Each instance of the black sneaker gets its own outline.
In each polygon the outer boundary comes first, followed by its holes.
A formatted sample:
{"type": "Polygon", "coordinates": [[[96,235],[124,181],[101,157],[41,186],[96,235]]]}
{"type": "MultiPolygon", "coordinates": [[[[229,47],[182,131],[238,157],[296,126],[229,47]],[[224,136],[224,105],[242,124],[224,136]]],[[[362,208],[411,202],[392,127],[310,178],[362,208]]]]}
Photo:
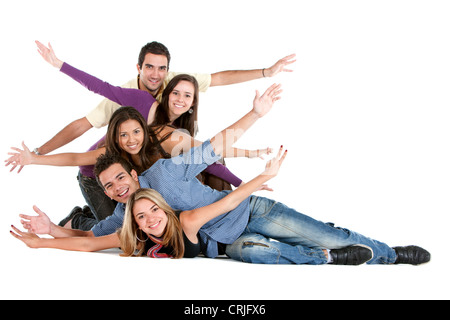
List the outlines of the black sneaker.
{"type": "Polygon", "coordinates": [[[394,264],[406,264],[417,265],[429,262],[431,258],[430,253],[424,249],[420,247],[411,245],[413,246],[399,247],[395,247],[393,248],[397,254],[397,258],[394,264]]]}
{"type": "Polygon", "coordinates": [[[330,253],[332,260],[331,264],[342,265],[359,265],[364,263],[372,259],[373,255],[373,251],[370,247],[358,244],[340,249],[334,249],[330,250],[330,253]]]}
{"type": "Polygon", "coordinates": [[[85,205],[82,210],[84,215],[87,216],[87,217],[92,219],[96,219],[96,218],[92,212],[91,208],[89,206],[85,205]]]}
{"type": "Polygon", "coordinates": [[[83,210],[78,206],[77,206],[73,208],[69,215],[59,222],[58,226],[64,227],[66,225],[68,221],[72,220],[75,215],[79,213],[83,213],[83,210]]]}

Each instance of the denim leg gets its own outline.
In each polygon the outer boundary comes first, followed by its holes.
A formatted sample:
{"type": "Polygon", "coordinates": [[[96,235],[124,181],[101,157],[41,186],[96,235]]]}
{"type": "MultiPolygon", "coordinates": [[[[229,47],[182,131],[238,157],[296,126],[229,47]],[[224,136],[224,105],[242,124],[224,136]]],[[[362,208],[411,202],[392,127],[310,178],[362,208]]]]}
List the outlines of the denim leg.
{"type": "Polygon", "coordinates": [[[94,219],[84,216],[78,217],[72,221],[72,228],[77,229],[86,230],[90,230],[95,224],[113,214],[116,206],[117,202],[113,200],[106,196],[103,189],[99,186],[96,180],[92,178],[84,176],[79,172],[78,176],[78,180],[81,192],[91,210],[92,214],[96,217],[94,219]]]}
{"type": "Polygon", "coordinates": [[[248,263],[271,264],[308,264],[315,265],[328,263],[324,253],[321,249],[315,249],[306,247],[299,245],[292,245],[272,240],[269,239],[259,234],[251,233],[244,233],[232,244],[226,246],[226,252],[227,256],[235,260],[248,263]]]}
{"type": "Polygon", "coordinates": [[[282,204],[266,198],[253,196],[251,200],[250,205],[251,216],[247,227],[246,232],[260,234],[266,237],[274,239],[280,242],[292,245],[318,249],[338,249],[356,244],[363,244],[368,246],[373,250],[374,258],[367,263],[374,264],[380,264],[394,263],[396,258],[396,254],[394,250],[384,243],[371,239],[360,234],[343,228],[336,227],[331,223],[323,223],[301,213],[282,204]]]}

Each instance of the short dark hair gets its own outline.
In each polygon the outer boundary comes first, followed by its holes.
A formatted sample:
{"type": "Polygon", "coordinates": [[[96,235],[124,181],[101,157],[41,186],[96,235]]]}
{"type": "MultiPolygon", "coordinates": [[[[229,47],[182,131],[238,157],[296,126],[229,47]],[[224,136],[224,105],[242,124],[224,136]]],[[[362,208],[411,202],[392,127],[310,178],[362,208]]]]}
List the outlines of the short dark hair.
{"type": "Polygon", "coordinates": [[[168,61],[167,69],[169,69],[170,62],[171,58],[169,51],[166,46],[158,42],[154,41],[149,43],[142,47],[138,58],[138,62],[139,68],[143,69],[142,68],[143,63],[147,54],[150,53],[157,55],[165,55],[168,61]]]}
{"type": "Polygon", "coordinates": [[[94,168],[94,173],[96,177],[96,179],[99,185],[104,189],[104,188],[99,178],[99,175],[113,165],[117,163],[123,165],[121,166],[125,169],[127,173],[131,175],[131,170],[132,172],[133,168],[130,162],[118,154],[116,154],[107,152],[104,154],[100,155],[97,159],[97,161],[94,168]]]}

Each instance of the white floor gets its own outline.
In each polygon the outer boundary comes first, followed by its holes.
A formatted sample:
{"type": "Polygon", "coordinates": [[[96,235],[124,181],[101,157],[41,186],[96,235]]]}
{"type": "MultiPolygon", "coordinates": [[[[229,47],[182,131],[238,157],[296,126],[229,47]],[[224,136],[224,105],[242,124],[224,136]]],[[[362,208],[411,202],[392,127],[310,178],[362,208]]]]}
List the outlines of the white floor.
{"type": "Polygon", "coordinates": [[[66,252],[46,249],[34,250],[22,247],[4,249],[1,277],[1,299],[185,299],[189,300],[244,299],[256,300],[273,299],[289,300],[294,299],[446,299],[450,298],[448,291],[449,281],[439,255],[435,255],[432,262],[421,267],[405,266],[360,266],[356,267],[334,266],[291,266],[253,265],[236,262],[223,258],[213,260],[204,258],[178,260],[139,258],[123,258],[118,256],[118,249],[110,252],[91,253],[66,252]]]}
{"type": "MultiPolygon", "coordinates": [[[[119,85],[134,77],[137,53],[146,42],[156,40],[167,44],[172,54],[171,70],[213,73],[222,70],[269,67],[280,58],[295,52],[298,60],[292,73],[232,86],[211,88],[201,96],[198,139],[207,139],[233,122],[251,108],[255,90],[263,91],[275,81],[284,84],[283,97],[266,118],[262,119],[243,137],[238,146],[244,148],[278,147],[281,143],[289,149],[289,155],[278,177],[269,183],[276,191],[261,194],[278,200],[320,220],[333,222],[394,246],[416,244],[428,249],[432,255],[432,262],[423,266],[361,266],[357,267],[248,265],[226,259],[160,260],[119,257],[118,252],[82,253],[42,249],[29,249],[9,235],[10,224],[19,225],[18,213],[31,214],[34,203],[57,222],[66,216],[74,206],[85,204],[76,182],[77,168],[28,166],[18,175],[3,168],[0,172],[2,210],[0,214],[0,240],[3,248],[0,263],[0,298],[91,299],[99,298],[196,299],[450,299],[449,262],[447,241],[450,207],[449,95],[450,49],[447,39],[450,28],[449,7],[445,2],[413,1],[319,1],[296,1],[294,11],[290,0],[243,2],[231,0],[219,9],[207,1],[180,1],[167,10],[164,2],[156,3],[147,1],[127,3],[91,1],[88,9],[79,1],[70,6],[70,13],[55,10],[50,0],[33,1],[7,2],[0,21],[1,29],[6,31],[0,62],[3,113],[0,151],[6,159],[9,148],[25,142],[31,149],[41,145],[70,122],[85,115],[102,100],[47,65],[36,52],[34,41],[51,42],[58,57],[113,84],[119,85]]],[[[226,162],[233,173],[247,181],[264,169],[263,160],[231,159],[226,162]]],[[[82,152],[105,133],[104,129],[91,131],[63,148],[60,152],[82,152]]]]}

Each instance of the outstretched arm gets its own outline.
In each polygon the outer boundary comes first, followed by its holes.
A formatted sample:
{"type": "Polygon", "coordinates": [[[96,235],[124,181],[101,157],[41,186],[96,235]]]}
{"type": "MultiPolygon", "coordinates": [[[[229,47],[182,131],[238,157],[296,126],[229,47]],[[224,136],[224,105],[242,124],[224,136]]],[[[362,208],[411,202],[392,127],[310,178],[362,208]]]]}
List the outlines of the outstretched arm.
{"type": "Polygon", "coordinates": [[[12,165],[11,172],[19,165],[18,174],[22,170],[24,166],[32,164],[39,165],[66,166],[71,166],[94,165],[98,157],[105,152],[105,148],[102,147],[95,150],[82,153],[65,153],[50,155],[37,155],[29,150],[23,141],[22,145],[23,149],[12,147],[15,152],[10,152],[8,153],[11,157],[5,160],[6,164],[5,166],[12,165]]]}
{"type": "Polygon", "coordinates": [[[47,215],[34,205],[33,208],[37,215],[32,216],[20,214],[22,226],[30,232],[24,232],[11,225],[12,231],[10,231],[11,235],[25,243],[29,248],[52,248],[75,251],[86,251],[90,252],[119,247],[120,243],[117,233],[113,233],[102,237],[95,237],[92,231],[84,231],[64,228],[56,225],[50,221],[47,215]],[[36,234],[46,234],[51,235],[55,239],[41,238],[36,234]]]}
{"type": "MultiPolygon", "coordinates": [[[[182,130],[167,126],[158,131],[157,136],[158,139],[164,139],[162,138],[170,134],[170,137],[161,142],[161,145],[166,152],[172,155],[172,157],[177,156],[182,153],[186,153],[193,147],[202,145],[204,141],[200,141],[194,138],[189,134],[182,130]]],[[[240,157],[255,158],[257,157],[262,158],[262,156],[270,154],[273,150],[270,148],[250,150],[231,147],[223,151],[222,157],[227,158],[231,158],[240,157]]]]}
{"type": "Polygon", "coordinates": [[[38,153],[44,155],[49,153],[63,146],[76,139],[92,128],[93,126],[85,116],[72,122],[65,127],[53,137],[37,149],[38,153]]]}
{"type": "MultiPolygon", "coordinates": [[[[188,134],[180,130],[170,127],[165,127],[158,131],[157,135],[158,139],[164,139],[162,138],[170,134],[170,138],[164,140],[161,145],[165,151],[173,157],[189,151],[189,149],[195,146],[199,146],[204,143],[195,139],[188,134]]],[[[205,171],[220,178],[236,187],[240,186],[243,181],[236,176],[225,166],[219,163],[213,163],[206,168],[205,171]]],[[[266,154],[270,154],[273,150],[270,148],[255,150],[247,150],[234,148],[230,148],[230,150],[224,150],[223,155],[224,158],[229,157],[249,157],[247,158],[261,157],[266,154]]]]}
{"type": "Polygon", "coordinates": [[[47,234],[51,236],[56,238],[75,237],[94,237],[93,231],[83,231],[81,230],[64,228],[57,225],[52,222],[47,215],[36,206],[33,206],[33,209],[37,215],[30,215],[20,214],[21,222],[24,228],[29,232],[35,234],[47,234]]]}
{"type": "Polygon", "coordinates": [[[289,65],[295,62],[295,54],[293,54],[280,59],[275,64],[268,68],[259,69],[251,70],[244,70],[224,71],[215,73],[211,75],[211,86],[220,86],[234,84],[249,81],[266,77],[272,77],[282,72],[292,72],[292,70],[285,68],[289,65]]]}
{"type": "Polygon", "coordinates": [[[50,239],[48,238],[41,238],[34,234],[21,231],[15,227],[11,226],[14,231],[10,231],[11,235],[25,243],[29,248],[50,248],[74,251],[80,251],[91,252],[120,247],[120,242],[117,233],[114,233],[106,236],[98,237],[83,237],[61,238],[50,239]]]}
{"type": "Polygon", "coordinates": [[[44,60],[78,82],[89,90],[105,97],[123,106],[131,106],[136,108],[142,113],[144,117],[147,117],[151,107],[156,107],[157,105],[156,99],[149,93],[143,90],[128,88],[123,88],[119,86],[114,86],[91,75],[85,72],[75,68],[57,58],[53,49],[50,44],[48,48],[37,40],[38,51],[44,60]]]}
{"type": "Polygon", "coordinates": [[[265,183],[277,175],[282,164],[287,154],[287,150],[285,150],[281,147],[276,157],[275,157],[267,163],[264,172],[259,175],[247,183],[241,186],[220,200],[207,206],[188,211],[183,211],[180,215],[180,220],[185,234],[190,241],[196,241],[197,233],[204,224],[213,219],[236,208],[242,201],[249,197],[252,193],[256,191],[265,183]]]}

